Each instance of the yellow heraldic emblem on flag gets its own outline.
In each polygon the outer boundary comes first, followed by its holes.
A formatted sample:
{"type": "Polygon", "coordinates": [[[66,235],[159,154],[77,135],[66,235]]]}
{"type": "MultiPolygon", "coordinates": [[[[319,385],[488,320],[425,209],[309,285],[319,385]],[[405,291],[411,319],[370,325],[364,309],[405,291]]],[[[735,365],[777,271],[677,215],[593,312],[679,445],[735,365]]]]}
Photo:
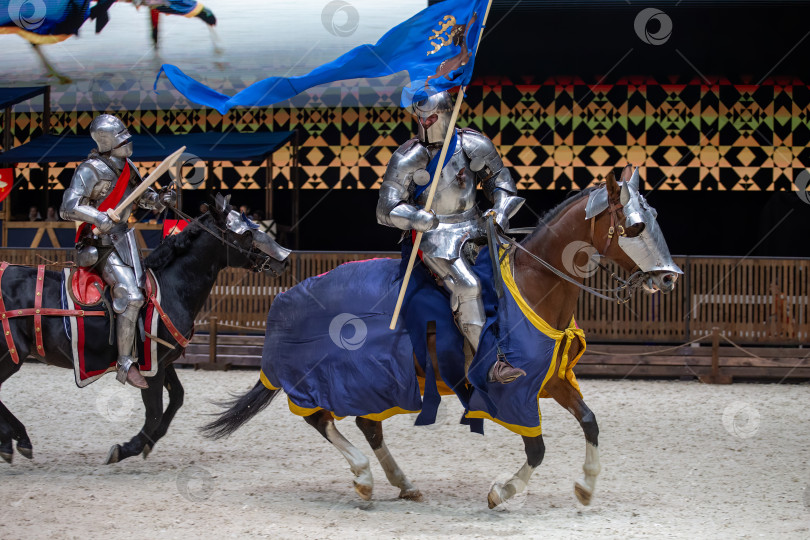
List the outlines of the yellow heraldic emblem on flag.
{"type": "Polygon", "coordinates": [[[471,19],[465,24],[456,24],[456,18],[452,15],[446,15],[438,22],[439,28],[432,30],[432,35],[428,38],[429,42],[434,48],[427,53],[428,56],[437,52],[443,47],[451,44],[462,47],[462,52],[467,52],[467,38],[468,30],[477,19],[477,12],[473,12],[471,19]]]}
{"type": "Polygon", "coordinates": [[[460,52],[456,55],[441,62],[437,68],[435,74],[429,76],[425,82],[425,88],[428,88],[430,80],[444,77],[451,81],[458,76],[452,73],[466,65],[473,56],[473,51],[468,49],[468,33],[477,19],[477,12],[473,12],[469,21],[465,24],[456,24],[456,18],[451,15],[446,15],[438,22],[439,28],[433,30],[429,38],[429,42],[434,48],[427,52],[427,57],[438,52],[444,47],[451,45],[460,47],[460,52]]]}
{"type": "Polygon", "coordinates": [[[444,46],[449,45],[452,41],[453,30],[456,28],[456,20],[454,16],[450,15],[445,15],[439,23],[440,27],[438,30],[433,30],[429,40],[434,49],[426,53],[429,55],[436,53],[444,46]]]}

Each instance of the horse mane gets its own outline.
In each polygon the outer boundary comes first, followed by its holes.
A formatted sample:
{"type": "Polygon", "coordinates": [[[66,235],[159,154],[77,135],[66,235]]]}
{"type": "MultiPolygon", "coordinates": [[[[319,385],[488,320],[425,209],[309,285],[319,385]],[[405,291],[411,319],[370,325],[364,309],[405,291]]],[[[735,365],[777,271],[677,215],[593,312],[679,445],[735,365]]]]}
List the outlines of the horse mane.
{"type": "Polygon", "coordinates": [[[158,271],[163,269],[172,263],[176,258],[185,254],[191,250],[195,240],[202,233],[204,229],[195,221],[178,234],[167,237],[144,259],[144,267],[158,271]]]}
{"type": "Polygon", "coordinates": [[[535,229],[527,239],[531,238],[536,234],[544,229],[570,206],[584,198],[590,196],[591,193],[603,185],[594,185],[588,187],[581,191],[569,193],[567,197],[561,202],[541,215],[535,229]]]}

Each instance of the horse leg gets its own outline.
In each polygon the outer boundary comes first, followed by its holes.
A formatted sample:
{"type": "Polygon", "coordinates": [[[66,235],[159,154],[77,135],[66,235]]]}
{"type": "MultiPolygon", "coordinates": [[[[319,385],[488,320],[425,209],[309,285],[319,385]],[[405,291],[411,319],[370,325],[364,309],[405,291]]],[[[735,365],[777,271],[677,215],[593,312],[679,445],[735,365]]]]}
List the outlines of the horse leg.
{"type": "Polygon", "coordinates": [[[208,26],[209,31],[213,46],[213,52],[216,57],[220,57],[224,53],[224,49],[220,38],[214,26],[208,26]]]}
{"type": "Polygon", "coordinates": [[[159,32],[160,12],[155,9],[151,9],[150,12],[151,37],[154,49],[157,51],[159,47],[159,32]]]}
{"type": "Polygon", "coordinates": [[[545,448],[542,435],[534,437],[523,436],[524,445],[527,459],[523,466],[504,484],[495,483],[488,494],[488,507],[492,509],[525,490],[529,480],[534,471],[540,466],[544,456],[545,448]]]}
{"type": "Polygon", "coordinates": [[[61,84],[68,84],[72,83],[72,79],[66,76],[59,74],[46,58],[38,45],[32,43],[32,46],[35,52],[39,57],[41,61],[46,69],[48,73],[47,77],[56,77],[60,85],[61,84]]]}
{"type": "Polygon", "coordinates": [[[142,453],[144,460],[148,457],[157,441],[165,435],[177,411],[182,407],[184,399],[184,390],[173,365],[169,365],[164,369],[166,370],[164,384],[169,396],[169,402],[158,427],[149,437],[149,442],[146,443],[142,453]]]}
{"type": "Polygon", "coordinates": [[[575,494],[580,503],[584,505],[589,505],[591,501],[595,487],[597,477],[601,470],[598,448],[598,435],[599,431],[595,416],[592,411],[588,408],[575,388],[571,385],[567,379],[560,379],[553,376],[547,385],[547,392],[562,406],[573,414],[582,427],[586,441],[586,455],[583,467],[584,477],[575,481],[574,488],[575,494]]]}
{"type": "Polygon", "coordinates": [[[216,17],[212,11],[208,8],[204,8],[195,16],[205,22],[210,32],[214,52],[215,56],[221,56],[225,50],[222,47],[220,39],[215,29],[216,21],[217,23],[216,17]]]}
{"type": "MultiPolygon", "coordinates": [[[[30,460],[33,456],[32,445],[24,426],[8,409],[0,400],[0,458],[11,464],[13,453],[12,440],[18,440],[17,446],[19,453],[30,460]]],[[[0,360],[0,385],[19,370],[22,364],[14,364],[7,352],[4,360],[0,360]]],[[[27,355],[27,347],[18,347],[18,349],[24,349],[27,355]]]]}
{"type": "Polygon", "coordinates": [[[128,442],[122,445],[117,444],[112,446],[108,454],[105,464],[116,463],[124,459],[141,454],[147,445],[155,445],[150,436],[159,426],[163,416],[163,383],[166,370],[161,366],[154,377],[149,379],[149,387],[140,391],[145,407],[145,423],[141,431],[128,442]]]}
{"type": "Polygon", "coordinates": [[[422,494],[409,480],[400,468],[389,451],[383,439],[382,422],[359,417],[357,417],[356,422],[374,452],[384,471],[389,482],[392,486],[400,488],[400,498],[418,501],[422,501],[422,494]]]}
{"type": "MultiPolygon", "coordinates": [[[[28,459],[33,459],[33,449],[32,444],[24,426],[7,408],[1,401],[0,404],[0,418],[5,421],[11,432],[11,438],[17,441],[17,449],[21,455],[28,459]]],[[[10,449],[10,441],[9,446],[10,449]]]]}
{"type": "Polygon", "coordinates": [[[6,463],[12,463],[13,459],[13,446],[12,442],[13,438],[13,430],[4,418],[0,418],[0,456],[6,463]]]}
{"type": "Polygon", "coordinates": [[[339,433],[334,424],[334,419],[330,412],[321,410],[304,418],[308,424],[312,426],[325,438],[337,448],[349,463],[350,469],[355,476],[354,487],[359,496],[364,500],[370,500],[373,489],[373,479],[368,458],[339,433]]]}

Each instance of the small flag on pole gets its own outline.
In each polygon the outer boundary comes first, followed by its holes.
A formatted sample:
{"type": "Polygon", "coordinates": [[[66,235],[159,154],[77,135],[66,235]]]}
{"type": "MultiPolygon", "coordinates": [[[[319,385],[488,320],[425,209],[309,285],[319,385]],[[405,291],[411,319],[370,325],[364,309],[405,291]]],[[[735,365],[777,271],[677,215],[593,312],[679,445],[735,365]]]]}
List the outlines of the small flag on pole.
{"type": "Polygon", "coordinates": [[[0,202],[2,202],[9,194],[13,186],[14,176],[14,168],[0,168],[0,202]]]}
{"type": "Polygon", "coordinates": [[[188,221],[180,219],[181,220],[176,220],[166,219],[163,223],[163,233],[162,237],[165,238],[168,236],[179,234],[188,224],[188,221]]]}
{"type": "Polygon", "coordinates": [[[162,72],[177,90],[192,102],[214,108],[222,114],[236,106],[268,106],[290,98],[312,87],[348,79],[382,77],[405,71],[409,73],[411,84],[403,93],[402,106],[425,98],[428,94],[466,85],[471,81],[476,50],[489,0],[445,0],[425,9],[390,30],[375,45],[365,44],[354,48],[333,61],[316,68],[306,75],[291,77],[272,77],[256,82],[233,96],[227,96],[191,78],[174,65],[164,63],[155,81],[155,88],[162,72]]]}

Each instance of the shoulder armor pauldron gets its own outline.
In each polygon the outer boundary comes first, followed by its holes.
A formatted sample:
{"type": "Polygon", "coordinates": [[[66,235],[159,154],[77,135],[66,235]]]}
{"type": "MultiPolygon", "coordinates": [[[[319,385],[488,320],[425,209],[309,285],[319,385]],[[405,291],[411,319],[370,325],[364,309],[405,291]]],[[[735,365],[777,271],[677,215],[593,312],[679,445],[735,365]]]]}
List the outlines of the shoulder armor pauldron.
{"type": "Polygon", "coordinates": [[[474,130],[468,129],[463,129],[460,136],[462,149],[470,161],[470,167],[479,179],[479,180],[484,181],[497,175],[504,167],[503,162],[495,146],[489,138],[482,134],[474,130]]]}
{"type": "Polygon", "coordinates": [[[92,157],[84,161],[79,167],[86,165],[92,168],[95,172],[97,177],[104,180],[115,180],[118,176],[115,171],[108,166],[105,162],[100,159],[92,157]]]}
{"type": "Polygon", "coordinates": [[[414,171],[421,169],[426,169],[431,159],[430,154],[427,149],[416,139],[412,139],[400,146],[392,156],[387,167],[384,178],[384,182],[393,181],[405,186],[411,183],[414,171]]]}

